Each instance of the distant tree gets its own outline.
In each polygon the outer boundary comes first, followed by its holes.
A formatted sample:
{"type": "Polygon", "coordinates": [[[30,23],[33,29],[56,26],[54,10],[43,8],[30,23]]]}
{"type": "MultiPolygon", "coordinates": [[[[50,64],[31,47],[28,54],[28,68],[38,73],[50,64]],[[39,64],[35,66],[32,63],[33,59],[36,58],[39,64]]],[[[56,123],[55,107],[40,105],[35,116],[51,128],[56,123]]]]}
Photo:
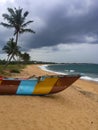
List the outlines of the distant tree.
{"type": "Polygon", "coordinates": [[[25,52],[26,53],[21,54],[23,53],[20,54],[21,60],[23,60],[26,64],[29,60],[30,62],[30,55],[29,54],[25,52]]]}

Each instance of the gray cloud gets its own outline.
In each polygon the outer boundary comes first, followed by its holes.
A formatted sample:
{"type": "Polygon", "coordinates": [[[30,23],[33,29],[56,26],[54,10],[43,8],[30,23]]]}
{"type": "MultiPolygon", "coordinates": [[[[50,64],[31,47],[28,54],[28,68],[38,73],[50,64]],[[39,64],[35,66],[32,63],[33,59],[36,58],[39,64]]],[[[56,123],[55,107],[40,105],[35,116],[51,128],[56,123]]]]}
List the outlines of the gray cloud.
{"type": "Polygon", "coordinates": [[[98,41],[97,37],[96,37],[98,33],[98,28],[97,30],[98,24],[98,7],[96,3],[91,5],[89,5],[91,6],[86,8],[85,1],[79,9],[79,3],[75,3],[73,6],[74,9],[71,10],[71,7],[68,8],[66,5],[66,3],[56,7],[51,11],[49,12],[47,12],[47,16],[43,18],[43,20],[45,24],[46,25],[42,27],[44,28],[41,28],[40,32],[37,32],[36,30],[36,34],[33,36],[28,37],[26,43],[29,39],[29,46],[33,48],[38,48],[44,46],[51,46],[56,45],[60,43],[70,44],[71,43],[82,43],[86,42],[93,43],[98,43],[98,41]],[[93,38],[93,41],[88,41],[86,37],[93,38]],[[70,9],[70,13],[69,11],[70,9]]]}
{"type": "Polygon", "coordinates": [[[98,63],[98,57],[97,59],[98,51],[98,44],[87,44],[83,43],[85,44],[73,44],[73,46],[70,44],[61,44],[57,45],[56,48],[57,48],[56,51],[52,48],[55,48],[55,47],[55,46],[49,47],[43,47],[39,49],[40,48],[31,49],[29,52],[29,53],[32,57],[33,60],[37,60],[48,61],[46,60],[50,61],[55,62],[53,61],[58,62],[66,62],[64,63],[70,62],[83,63],[81,62],[85,63],[83,62],[87,63],[85,62],[94,63],[98,63]],[[81,53],[82,52],[84,53],[81,53]]]}

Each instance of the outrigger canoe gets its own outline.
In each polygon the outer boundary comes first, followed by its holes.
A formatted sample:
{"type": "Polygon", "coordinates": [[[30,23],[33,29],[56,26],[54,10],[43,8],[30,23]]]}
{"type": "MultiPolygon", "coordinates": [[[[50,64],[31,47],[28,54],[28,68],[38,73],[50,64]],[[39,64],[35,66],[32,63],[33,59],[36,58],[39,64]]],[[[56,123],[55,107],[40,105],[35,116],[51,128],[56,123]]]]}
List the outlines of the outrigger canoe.
{"type": "Polygon", "coordinates": [[[21,79],[17,78],[19,79],[13,78],[5,78],[1,76],[0,77],[0,95],[15,95],[13,94],[18,95],[47,95],[57,93],[67,88],[78,79],[80,78],[80,75],[57,75],[55,76],[46,76],[34,77],[31,79],[21,79]]]}

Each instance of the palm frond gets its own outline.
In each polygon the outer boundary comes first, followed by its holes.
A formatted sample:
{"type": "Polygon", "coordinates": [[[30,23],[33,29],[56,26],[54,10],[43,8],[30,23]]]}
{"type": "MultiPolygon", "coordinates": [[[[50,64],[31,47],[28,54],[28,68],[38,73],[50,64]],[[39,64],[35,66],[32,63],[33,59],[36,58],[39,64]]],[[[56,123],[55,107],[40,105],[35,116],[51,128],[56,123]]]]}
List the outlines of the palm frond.
{"type": "Polygon", "coordinates": [[[8,12],[13,16],[15,16],[15,13],[13,9],[11,8],[7,8],[8,12]]]}
{"type": "Polygon", "coordinates": [[[31,23],[35,21],[29,21],[25,23],[21,26],[24,27],[25,27],[31,23]]]}
{"type": "Polygon", "coordinates": [[[26,11],[23,16],[26,17],[27,17],[27,16],[29,13],[30,12],[26,11]]]}
{"type": "Polygon", "coordinates": [[[1,16],[5,17],[3,18],[7,20],[9,24],[13,25],[14,23],[14,18],[11,16],[7,14],[4,14],[1,16]]]}
{"type": "Polygon", "coordinates": [[[5,14],[1,15],[5,18],[3,19],[6,19],[10,24],[12,20],[12,17],[11,16],[7,14],[5,14]]]}
{"type": "Polygon", "coordinates": [[[7,19],[8,20],[10,16],[7,14],[6,14],[1,15],[5,18],[3,19],[7,19]]]}
{"type": "Polygon", "coordinates": [[[26,18],[29,13],[27,10],[22,16],[21,19],[21,23],[23,24],[24,23],[26,18]]]}
{"type": "Polygon", "coordinates": [[[4,26],[5,27],[9,28],[13,28],[13,26],[9,24],[1,22],[0,24],[4,26]]]}
{"type": "Polygon", "coordinates": [[[30,32],[31,33],[35,33],[33,30],[29,29],[21,29],[20,33],[30,32]]]}

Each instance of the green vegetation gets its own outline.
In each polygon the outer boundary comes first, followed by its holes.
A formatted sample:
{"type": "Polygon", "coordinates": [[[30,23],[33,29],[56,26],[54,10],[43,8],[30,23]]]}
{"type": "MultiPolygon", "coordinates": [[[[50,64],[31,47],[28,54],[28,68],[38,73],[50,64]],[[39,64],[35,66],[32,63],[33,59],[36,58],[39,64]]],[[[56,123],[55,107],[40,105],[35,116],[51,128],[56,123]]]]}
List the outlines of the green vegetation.
{"type": "Polygon", "coordinates": [[[29,62],[30,60],[30,55],[29,54],[25,52],[26,53],[20,53],[19,55],[20,61],[24,61],[25,64],[29,62]]]}
{"type": "Polygon", "coordinates": [[[19,72],[27,66],[23,65],[19,65],[15,64],[17,65],[13,64],[9,64],[5,70],[3,70],[1,69],[5,66],[4,65],[0,65],[0,75],[5,76],[5,77],[8,76],[12,76],[14,72],[15,73],[21,73],[19,72]]]}

